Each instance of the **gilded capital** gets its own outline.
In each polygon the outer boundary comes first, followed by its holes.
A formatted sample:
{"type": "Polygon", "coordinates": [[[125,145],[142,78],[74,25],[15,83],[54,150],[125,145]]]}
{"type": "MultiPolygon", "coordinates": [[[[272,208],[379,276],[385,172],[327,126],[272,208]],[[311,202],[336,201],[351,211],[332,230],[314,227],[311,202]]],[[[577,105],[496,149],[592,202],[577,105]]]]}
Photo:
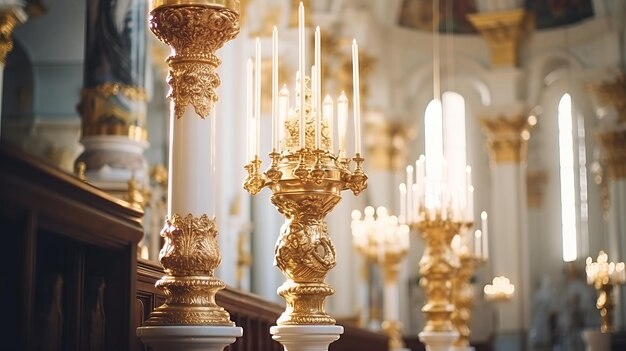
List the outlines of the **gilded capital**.
{"type": "Polygon", "coordinates": [[[368,159],[368,163],[372,169],[393,171],[394,170],[402,170],[406,164],[407,158],[407,145],[414,136],[414,130],[402,123],[389,121],[388,119],[381,119],[374,121],[368,121],[366,124],[366,143],[368,159]]]}
{"type": "Polygon", "coordinates": [[[492,164],[507,163],[519,163],[525,160],[527,148],[527,141],[530,137],[530,131],[532,127],[527,118],[521,115],[509,118],[504,117],[490,118],[481,118],[480,120],[487,139],[487,146],[489,151],[490,159],[492,164]]]}
{"type": "Polygon", "coordinates": [[[12,34],[15,27],[26,21],[26,13],[20,8],[13,8],[15,9],[0,10],[0,62],[5,65],[6,61],[7,54],[13,49],[13,41],[12,34]]]}
{"type": "Polygon", "coordinates": [[[469,14],[468,19],[481,34],[488,44],[491,51],[491,62],[493,66],[516,66],[518,63],[518,50],[523,38],[530,30],[534,24],[533,15],[529,12],[522,9],[516,9],[504,11],[495,11],[469,14]]]}
{"type": "Polygon", "coordinates": [[[598,99],[600,103],[613,107],[617,110],[618,123],[622,124],[626,123],[626,73],[622,73],[611,80],[605,81],[598,84],[590,84],[588,88],[598,99]]]}
{"type": "Polygon", "coordinates": [[[238,35],[240,29],[238,8],[240,3],[236,0],[160,0],[153,2],[150,19],[150,28],[157,38],[171,47],[173,53],[166,59],[169,66],[168,83],[171,89],[168,97],[174,102],[174,114],[177,118],[181,118],[187,106],[192,105],[198,115],[202,118],[207,118],[218,98],[216,90],[221,82],[216,70],[222,62],[215,54],[218,49],[238,35]]]}
{"type": "Polygon", "coordinates": [[[605,132],[597,135],[597,139],[603,150],[603,162],[606,166],[609,180],[620,179],[626,179],[626,129],[621,129],[621,130],[605,132]]]}

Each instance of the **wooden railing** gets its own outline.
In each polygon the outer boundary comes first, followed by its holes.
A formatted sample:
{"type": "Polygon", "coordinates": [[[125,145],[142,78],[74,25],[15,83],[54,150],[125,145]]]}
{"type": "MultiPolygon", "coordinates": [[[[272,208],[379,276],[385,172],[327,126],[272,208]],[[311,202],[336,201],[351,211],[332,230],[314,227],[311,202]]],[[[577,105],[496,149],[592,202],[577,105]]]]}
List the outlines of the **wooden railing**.
{"type": "MultiPolygon", "coordinates": [[[[231,313],[231,318],[236,324],[244,329],[244,335],[230,346],[230,351],[282,351],[283,347],[271,338],[269,331],[270,327],[276,324],[277,319],[283,310],[282,306],[268,301],[258,296],[227,287],[218,293],[216,302],[231,313]]],[[[163,303],[163,297],[160,291],[154,287],[154,283],[163,275],[161,267],[152,262],[139,260],[137,275],[137,299],[135,315],[142,317],[135,322],[138,327],[142,321],[146,319],[152,309],[163,303]]],[[[383,351],[388,350],[388,340],[386,336],[356,327],[345,325],[343,334],[338,341],[331,343],[330,351],[383,351]]],[[[137,339],[137,350],[144,350],[141,344],[137,339]]]]}

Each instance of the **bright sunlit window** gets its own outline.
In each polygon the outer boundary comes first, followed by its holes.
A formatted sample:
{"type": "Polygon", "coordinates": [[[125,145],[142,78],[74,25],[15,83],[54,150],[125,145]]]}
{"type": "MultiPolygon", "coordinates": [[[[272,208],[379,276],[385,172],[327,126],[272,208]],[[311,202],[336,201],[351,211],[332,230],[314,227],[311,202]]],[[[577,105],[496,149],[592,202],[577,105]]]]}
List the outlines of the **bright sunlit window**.
{"type": "Polygon", "coordinates": [[[574,156],[573,124],[571,96],[565,93],[559,101],[558,110],[559,150],[560,170],[561,216],[562,246],[563,260],[567,262],[574,261],[577,257],[577,228],[576,205],[575,175],[574,156]]]}

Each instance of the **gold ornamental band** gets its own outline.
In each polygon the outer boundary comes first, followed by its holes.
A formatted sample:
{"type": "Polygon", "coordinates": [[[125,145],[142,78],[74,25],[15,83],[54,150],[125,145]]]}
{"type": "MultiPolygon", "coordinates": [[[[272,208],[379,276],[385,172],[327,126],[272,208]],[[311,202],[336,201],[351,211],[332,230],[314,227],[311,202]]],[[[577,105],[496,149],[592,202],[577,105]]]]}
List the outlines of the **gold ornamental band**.
{"type": "Polygon", "coordinates": [[[160,7],[188,6],[203,6],[215,8],[222,8],[231,10],[238,13],[240,8],[238,0],[150,0],[150,11],[151,11],[160,7]]]}

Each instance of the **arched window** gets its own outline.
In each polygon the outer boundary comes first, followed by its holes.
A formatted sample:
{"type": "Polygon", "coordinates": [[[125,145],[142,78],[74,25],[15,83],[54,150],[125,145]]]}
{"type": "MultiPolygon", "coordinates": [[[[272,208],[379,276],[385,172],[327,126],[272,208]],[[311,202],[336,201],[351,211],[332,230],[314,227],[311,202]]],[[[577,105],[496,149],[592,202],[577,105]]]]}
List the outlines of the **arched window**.
{"type": "Polygon", "coordinates": [[[576,260],[579,252],[586,255],[588,239],[588,215],[585,136],[584,119],[580,114],[574,112],[570,94],[564,94],[560,99],[558,106],[559,153],[561,216],[562,252],[564,261],[568,262],[576,260]]]}

